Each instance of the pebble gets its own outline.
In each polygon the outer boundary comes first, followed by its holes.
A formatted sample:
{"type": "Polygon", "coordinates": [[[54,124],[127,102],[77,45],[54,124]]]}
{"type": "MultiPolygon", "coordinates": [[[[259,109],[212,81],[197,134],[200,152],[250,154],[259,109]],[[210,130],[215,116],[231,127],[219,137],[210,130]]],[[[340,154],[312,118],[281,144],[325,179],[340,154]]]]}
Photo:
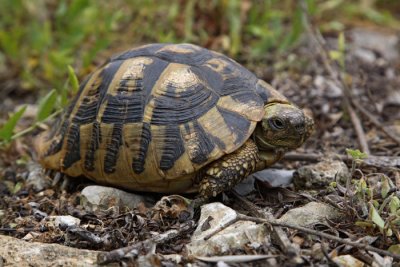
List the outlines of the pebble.
{"type": "Polygon", "coordinates": [[[81,203],[87,212],[88,211],[107,210],[111,207],[115,207],[122,208],[127,207],[131,209],[135,209],[141,202],[147,207],[153,206],[155,202],[152,198],[148,196],[144,196],[127,192],[122,190],[110,187],[96,185],[92,185],[84,188],[81,193],[81,203]]]}
{"type": "Polygon", "coordinates": [[[41,165],[35,162],[30,162],[28,165],[28,169],[29,173],[27,179],[27,185],[32,186],[35,192],[40,192],[46,189],[51,187],[52,183],[52,181],[49,177],[45,175],[44,170],[41,165]]]}
{"type": "Polygon", "coordinates": [[[207,240],[204,240],[204,237],[228,221],[236,218],[237,214],[234,210],[218,202],[207,204],[201,207],[201,215],[198,226],[192,236],[191,241],[187,246],[188,252],[190,255],[199,256],[219,255],[240,249],[241,249],[247,244],[259,244],[263,245],[269,243],[269,237],[264,226],[264,225],[248,221],[239,221],[229,226],[223,230],[217,233],[207,240]]]}
{"type": "Polygon", "coordinates": [[[304,227],[311,226],[318,223],[323,223],[326,219],[331,220],[339,218],[342,215],[339,210],[332,206],[321,202],[311,202],[301,207],[295,208],[288,211],[277,220],[278,222],[291,224],[304,227]]]}
{"type": "Polygon", "coordinates": [[[318,189],[323,188],[327,186],[332,182],[336,181],[345,182],[347,178],[350,174],[349,170],[345,163],[341,161],[333,160],[329,160],[325,161],[322,161],[318,163],[301,167],[294,172],[293,177],[293,183],[297,189],[318,189]]]}

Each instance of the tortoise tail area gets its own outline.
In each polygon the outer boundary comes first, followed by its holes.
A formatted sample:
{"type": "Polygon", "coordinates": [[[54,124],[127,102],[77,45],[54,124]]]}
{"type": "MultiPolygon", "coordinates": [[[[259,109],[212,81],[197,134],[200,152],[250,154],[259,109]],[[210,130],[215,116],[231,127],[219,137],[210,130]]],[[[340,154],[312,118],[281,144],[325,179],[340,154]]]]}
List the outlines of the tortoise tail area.
{"type": "Polygon", "coordinates": [[[38,160],[43,167],[47,169],[57,170],[61,170],[61,159],[63,158],[62,153],[62,147],[64,140],[62,132],[62,128],[63,128],[61,124],[62,118],[60,118],[52,125],[50,125],[50,128],[44,132],[40,133],[33,141],[33,147],[37,154],[38,160]]]}

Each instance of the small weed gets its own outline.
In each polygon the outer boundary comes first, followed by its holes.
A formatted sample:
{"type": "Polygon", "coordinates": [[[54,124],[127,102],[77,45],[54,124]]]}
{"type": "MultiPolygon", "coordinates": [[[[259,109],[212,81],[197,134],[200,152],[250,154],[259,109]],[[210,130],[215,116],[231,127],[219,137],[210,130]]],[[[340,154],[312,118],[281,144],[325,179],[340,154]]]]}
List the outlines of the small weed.
{"type": "MultiPolygon", "coordinates": [[[[349,194],[350,198],[346,200],[352,211],[357,211],[356,215],[357,220],[354,224],[373,233],[380,233],[387,242],[387,237],[391,237],[395,234],[398,243],[400,241],[400,234],[399,230],[400,218],[400,201],[396,195],[392,193],[395,188],[395,186],[388,176],[383,174],[375,173],[367,175],[364,175],[361,170],[355,169],[367,156],[366,154],[358,150],[346,149],[347,154],[352,158],[352,169],[351,171],[352,177],[356,171],[361,175],[361,178],[347,185],[347,191],[353,192],[349,194]]],[[[393,250],[397,249],[395,246],[393,250]]]]}
{"type": "Polygon", "coordinates": [[[17,133],[13,133],[17,124],[22,117],[26,109],[25,105],[16,112],[12,114],[4,125],[0,127],[0,145],[6,145],[11,141],[24,135],[32,131],[45,121],[55,117],[62,112],[62,108],[66,106],[68,102],[67,97],[70,94],[74,94],[78,91],[79,85],[78,80],[74,71],[72,67],[68,66],[68,72],[69,76],[63,87],[59,90],[53,89],[49,93],[39,100],[38,109],[35,120],[31,126],[17,133]]]}
{"type": "Polygon", "coordinates": [[[329,51],[329,55],[332,60],[336,60],[339,64],[340,68],[343,74],[345,71],[345,40],[344,33],[342,32],[340,32],[338,38],[338,49],[329,51]]]}
{"type": "Polygon", "coordinates": [[[361,150],[355,149],[357,150],[350,149],[346,149],[346,152],[352,159],[351,175],[353,175],[355,171],[357,165],[361,163],[362,163],[363,159],[367,158],[369,156],[365,153],[360,151],[361,150]]]}
{"type": "Polygon", "coordinates": [[[0,128],[0,141],[8,142],[12,140],[14,130],[18,122],[21,118],[25,111],[27,107],[25,106],[24,106],[18,110],[18,111],[11,115],[10,116],[6,123],[0,128]]]}

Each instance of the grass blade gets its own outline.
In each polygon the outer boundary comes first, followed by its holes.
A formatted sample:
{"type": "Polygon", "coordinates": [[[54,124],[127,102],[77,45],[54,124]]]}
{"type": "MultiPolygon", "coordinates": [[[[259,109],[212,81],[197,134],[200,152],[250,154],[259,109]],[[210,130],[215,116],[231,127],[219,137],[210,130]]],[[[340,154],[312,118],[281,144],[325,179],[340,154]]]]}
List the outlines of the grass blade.
{"type": "Polygon", "coordinates": [[[38,111],[36,118],[37,121],[42,121],[46,119],[52,112],[54,108],[57,98],[57,93],[55,89],[53,89],[41,100],[39,104],[38,111]]]}
{"type": "Polygon", "coordinates": [[[79,88],[79,84],[78,79],[75,73],[73,68],[69,65],[68,66],[69,82],[70,82],[72,90],[73,95],[74,95],[78,92],[79,88]]]}
{"type": "Polygon", "coordinates": [[[4,141],[9,142],[10,141],[13,134],[14,129],[18,122],[21,118],[25,111],[27,107],[26,105],[22,107],[16,112],[12,115],[10,117],[6,123],[0,128],[0,139],[4,141]]]}

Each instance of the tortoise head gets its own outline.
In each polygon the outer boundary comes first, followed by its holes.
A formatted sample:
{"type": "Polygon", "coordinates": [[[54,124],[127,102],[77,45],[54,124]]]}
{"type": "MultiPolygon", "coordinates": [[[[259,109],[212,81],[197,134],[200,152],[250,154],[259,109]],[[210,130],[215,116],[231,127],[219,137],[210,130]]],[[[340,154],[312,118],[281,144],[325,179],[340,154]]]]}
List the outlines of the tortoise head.
{"type": "Polygon", "coordinates": [[[314,125],[313,119],[305,114],[304,111],[289,103],[271,102],[264,106],[265,114],[256,129],[255,134],[255,139],[260,151],[278,151],[281,155],[288,150],[297,148],[302,145],[307,138],[311,135],[314,125]]]}

